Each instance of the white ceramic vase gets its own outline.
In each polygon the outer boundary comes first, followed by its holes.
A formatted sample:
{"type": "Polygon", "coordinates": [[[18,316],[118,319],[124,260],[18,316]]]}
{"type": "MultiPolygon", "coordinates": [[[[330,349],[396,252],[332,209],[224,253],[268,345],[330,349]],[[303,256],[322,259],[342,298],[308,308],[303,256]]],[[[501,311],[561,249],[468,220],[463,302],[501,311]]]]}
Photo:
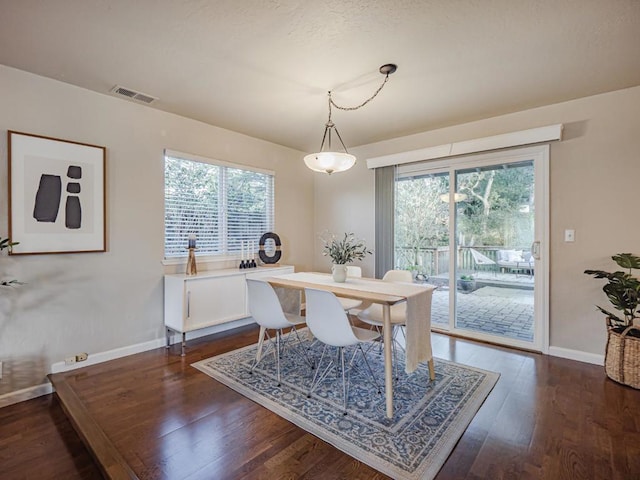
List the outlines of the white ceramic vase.
{"type": "Polygon", "coordinates": [[[332,267],[332,272],[333,280],[338,283],[343,283],[346,281],[347,275],[347,266],[342,264],[334,264],[332,267]]]}

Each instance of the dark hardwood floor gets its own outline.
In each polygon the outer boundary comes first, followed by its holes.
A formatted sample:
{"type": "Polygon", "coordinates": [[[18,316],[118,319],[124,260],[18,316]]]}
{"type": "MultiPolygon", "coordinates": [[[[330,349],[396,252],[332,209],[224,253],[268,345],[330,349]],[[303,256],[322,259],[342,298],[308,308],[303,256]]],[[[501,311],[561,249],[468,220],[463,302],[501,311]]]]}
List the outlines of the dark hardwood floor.
{"type": "MultiPolygon", "coordinates": [[[[169,351],[160,349],[58,375],[54,378],[68,387],[139,479],[382,479],[387,477],[353,459],[189,366],[194,362],[256,341],[257,328],[246,327],[189,342],[186,357],[180,357],[178,344],[169,351]]],[[[502,373],[500,379],[441,470],[436,480],[455,479],[640,479],[640,392],[607,380],[602,367],[486,345],[436,334],[432,335],[435,356],[502,373]]],[[[100,470],[66,418],[55,394],[0,409],[0,479],[100,479],[100,470]]]]}

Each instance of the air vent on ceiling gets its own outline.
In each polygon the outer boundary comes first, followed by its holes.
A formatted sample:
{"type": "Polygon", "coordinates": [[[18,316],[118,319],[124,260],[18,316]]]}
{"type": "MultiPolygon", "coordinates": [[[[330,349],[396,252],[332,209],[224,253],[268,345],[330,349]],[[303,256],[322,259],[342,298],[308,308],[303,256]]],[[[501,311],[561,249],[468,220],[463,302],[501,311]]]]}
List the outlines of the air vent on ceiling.
{"type": "Polygon", "coordinates": [[[127,88],[117,85],[110,90],[110,92],[116,95],[125,97],[132,100],[147,104],[150,104],[158,100],[158,98],[127,88]]]}

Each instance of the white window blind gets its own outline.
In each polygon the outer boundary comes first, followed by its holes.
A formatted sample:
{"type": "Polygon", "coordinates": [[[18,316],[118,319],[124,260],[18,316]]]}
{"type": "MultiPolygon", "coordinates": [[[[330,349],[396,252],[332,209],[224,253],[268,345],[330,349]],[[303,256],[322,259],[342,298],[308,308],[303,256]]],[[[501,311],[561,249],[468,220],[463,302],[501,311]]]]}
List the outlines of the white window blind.
{"type": "Polygon", "coordinates": [[[253,241],[256,249],[261,235],[274,229],[274,177],[272,173],[257,171],[234,165],[219,163],[209,163],[198,157],[166,151],[165,156],[165,259],[186,256],[189,234],[196,234],[197,256],[207,255],[222,256],[240,253],[242,242],[253,241]]]}

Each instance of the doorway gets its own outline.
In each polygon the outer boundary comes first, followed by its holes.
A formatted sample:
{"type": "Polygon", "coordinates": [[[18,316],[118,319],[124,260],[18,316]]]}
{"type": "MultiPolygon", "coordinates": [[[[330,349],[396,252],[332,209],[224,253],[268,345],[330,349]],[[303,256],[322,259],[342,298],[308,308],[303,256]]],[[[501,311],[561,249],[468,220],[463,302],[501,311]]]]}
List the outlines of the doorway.
{"type": "Polygon", "coordinates": [[[432,325],[434,329],[485,341],[545,352],[548,346],[547,227],[548,221],[548,146],[543,146],[400,166],[397,171],[395,199],[395,264],[397,268],[412,270],[417,281],[436,284],[432,307],[432,325]]]}

